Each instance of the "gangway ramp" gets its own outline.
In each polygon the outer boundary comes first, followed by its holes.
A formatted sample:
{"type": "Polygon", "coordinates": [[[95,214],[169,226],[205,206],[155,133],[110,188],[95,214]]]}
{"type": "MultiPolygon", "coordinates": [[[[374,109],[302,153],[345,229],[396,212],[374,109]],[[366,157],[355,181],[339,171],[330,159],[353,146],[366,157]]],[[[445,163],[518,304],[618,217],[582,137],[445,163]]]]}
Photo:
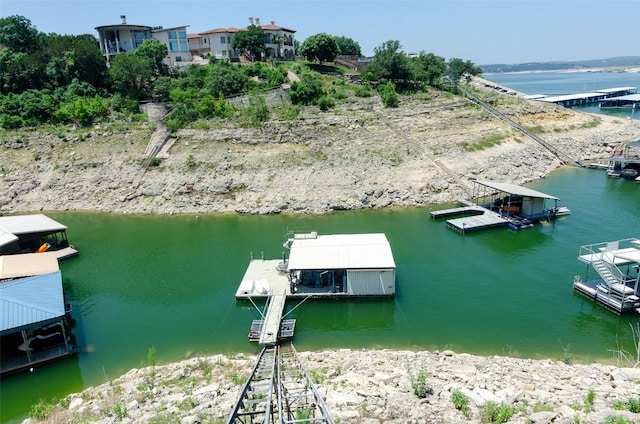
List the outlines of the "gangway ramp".
{"type": "Polygon", "coordinates": [[[314,383],[300,362],[293,344],[286,346],[274,345],[263,348],[251,373],[242,389],[238,399],[228,419],[227,424],[310,423],[321,423],[330,424],[334,423],[328,410],[314,383]]]}
{"type": "Polygon", "coordinates": [[[280,330],[282,317],[286,301],[286,294],[283,294],[277,295],[273,295],[269,297],[269,302],[263,325],[261,331],[259,341],[259,345],[275,345],[278,339],[278,335],[280,330]]]}

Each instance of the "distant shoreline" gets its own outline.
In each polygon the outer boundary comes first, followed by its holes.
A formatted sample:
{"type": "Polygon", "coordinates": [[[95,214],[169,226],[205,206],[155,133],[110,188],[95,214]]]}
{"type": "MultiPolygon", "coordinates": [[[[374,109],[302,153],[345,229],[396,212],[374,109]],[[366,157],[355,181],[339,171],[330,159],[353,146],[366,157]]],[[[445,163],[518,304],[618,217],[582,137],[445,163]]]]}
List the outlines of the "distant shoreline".
{"type": "Polygon", "coordinates": [[[631,67],[613,67],[591,68],[571,68],[551,70],[528,70],[518,71],[496,72],[483,72],[483,75],[506,74],[523,74],[546,73],[582,73],[595,72],[618,73],[640,73],[640,66],[635,66],[631,67]]]}

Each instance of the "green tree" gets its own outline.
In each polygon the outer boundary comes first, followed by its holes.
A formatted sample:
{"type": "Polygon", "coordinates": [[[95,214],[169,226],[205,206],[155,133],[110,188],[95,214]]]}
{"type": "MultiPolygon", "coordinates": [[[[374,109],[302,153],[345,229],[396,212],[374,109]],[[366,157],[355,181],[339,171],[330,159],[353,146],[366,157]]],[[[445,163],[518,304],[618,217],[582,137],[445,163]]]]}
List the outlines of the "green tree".
{"type": "Polygon", "coordinates": [[[343,36],[339,36],[334,38],[339,46],[341,56],[342,55],[350,55],[361,56],[361,47],[357,42],[350,38],[343,36]]]}
{"type": "Polygon", "coordinates": [[[328,61],[333,61],[340,52],[340,49],[334,37],[325,33],[320,33],[309,37],[303,42],[298,52],[301,55],[305,57],[309,60],[316,61],[320,63],[328,61]]]}
{"type": "Polygon", "coordinates": [[[112,58],[110,66],[108,70],[108,77],[113,91],[117,92],[127,97],[134,99],[141,99],[145,97],[145,90],[149,84],[153,75],[154,64],[150,58],[141,55],[137,55],[131,52],[117,54],[112,58]]]}
{"type": "Polygon", "coordinates": [[[467,81],[473,76],[482,74],[482,70],[470,61],[465,61],[459,58],[451,58],[447,63],[447,67],[446,74],[454,85],[457,85],[461,78],[464,76],[467,81]]]}
{"type": "Polygon", "coordinates": [[[39,34],[36,28],[32,25],[30,20],[20,15],[14,15],[4,18],[0,18],[0,45],[16,52],[28,53],[32,53],[40,49],[39,34]]]}
{"type": "Polygon", "coordinates": [[[217,97],[221,93],[226,97],[233,95],[242,93],[248,81],[248,79],[243,73],[240,68],[231,64],[224,62],[208,65],[208,74],[204,82],[204,89],[210,94],[217,97]]]}
{"type": "Polygon", "coordinates": [[[265,50],[264,32],[261,27],[254,25],[250,25],[247,29],[236,32],[232,42],[232,48],[242,51],[250,60],[255,61],[260,59],[262,54],[265,50]]]}
{"type": "Polygon", "coordinates": [[[135,55],[147,58],[151,60],[155,74],[160,76],[168,74],[168,67],[162,62],[168,55],[168,49],[166,45],[155,39],[152,38],[144,40],[144,42],[133,51],[135,55]]]}
{"type": "Polygon", "coordinates": [[[365,70],[367,78],[373,81],[390,81],[396,83],[407,81],[411,79],[412,75],[410,63],[408,58],[401,50],[402,46],[398,40],[389,40],[373,50],[375,53],[374,57],[365,70]]]}
{"type": "Polygon", "coordinates": [[[445,61],[445,59],[432,53],[426,53],[421,51],[418,56],[412,59],[411,62],[413,78],[418,81],[431,86],[437,86],[441,79],[445,74],[447,67],[445,61]]]}

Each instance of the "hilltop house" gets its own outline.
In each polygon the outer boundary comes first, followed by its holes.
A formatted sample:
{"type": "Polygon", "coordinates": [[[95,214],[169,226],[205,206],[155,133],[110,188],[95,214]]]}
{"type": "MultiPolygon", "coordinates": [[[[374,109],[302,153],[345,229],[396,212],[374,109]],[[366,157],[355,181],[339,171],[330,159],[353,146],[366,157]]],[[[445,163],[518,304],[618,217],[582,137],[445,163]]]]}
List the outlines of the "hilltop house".
{"type": "Polygon", "coordinates": [[[98,37],[101,52],[109,63],[111,57],[120,53],[134,50],[146,40],[151,38],[156,39],[167,46],[168,54],[164,61],[168,65],[173,66],[180,62],[192,62],[192,57],[188,46],[186,26],[181,26],[169,28],[156,28],[149,26],[127,24],[125,15],[120,15],[121,20],[120,24],[99,26],[95,28],[99,35],[98,37]]]}

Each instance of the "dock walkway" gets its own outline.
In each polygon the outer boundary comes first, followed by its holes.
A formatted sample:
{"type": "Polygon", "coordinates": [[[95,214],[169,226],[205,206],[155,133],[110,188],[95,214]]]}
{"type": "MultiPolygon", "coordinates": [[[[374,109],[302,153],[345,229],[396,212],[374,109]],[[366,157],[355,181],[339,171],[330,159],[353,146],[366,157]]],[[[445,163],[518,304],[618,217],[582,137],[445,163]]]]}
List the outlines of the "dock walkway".
{"type": "Polygon", "coordinates": [[[508,219],[495,212],[485,209],[485,212],[481,215],[477,215],[458,218],[447,220],[447,226],[459,232],[464,233],[469,231],[501,226],[507,225],[510,221],[508,219]]]}
{"type": "Polygon", "coordinates": [[[483,214],[487,209],[477,206],[473,205],[468,205],[460,207],[447,209],[442,210],[430,211],[431,218],[444,218],[444,217],[461,215],[463,214],[476,212],[478,214],[483,214]]]}
{"type": "Polygon", "coordinates": [[[474,204],[464,199],[459,202],[465,206],[434,211],[430,211],[431,218],[440,218],[464,215],[469,215],[463,217],[446,220],[447,226],[461,233],[481,229],[507,225],[509,223],[509,219],[503,216],[498,213],[484,207],[474,204]]]}
{"type": "Polygon", "coordinates": [[[272,345],[276,344],[281,325],[282,317],[286,301],[286,293],[270,296],[268,306],[259,340],[259,345],[272,345]]]}

